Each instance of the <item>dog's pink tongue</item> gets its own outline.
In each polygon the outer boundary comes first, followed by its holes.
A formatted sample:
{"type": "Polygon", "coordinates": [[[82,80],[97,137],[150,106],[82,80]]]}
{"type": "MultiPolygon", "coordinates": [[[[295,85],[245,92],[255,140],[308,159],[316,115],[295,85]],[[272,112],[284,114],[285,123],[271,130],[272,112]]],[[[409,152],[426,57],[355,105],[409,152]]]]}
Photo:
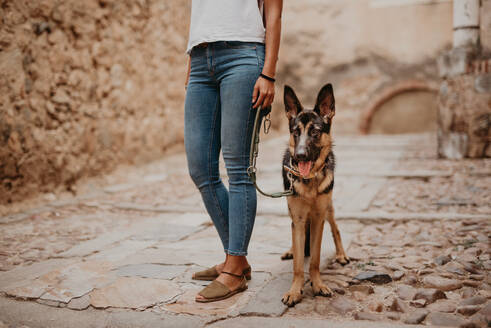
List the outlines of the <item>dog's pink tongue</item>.
{"type": "Polygon", "coordinates": [[[310,161],[306,162],[299,162],[298,165],[299,170],[300,174],[304,177],[308,176],[310,172],[312,163],[313,162],[310,161]]]}

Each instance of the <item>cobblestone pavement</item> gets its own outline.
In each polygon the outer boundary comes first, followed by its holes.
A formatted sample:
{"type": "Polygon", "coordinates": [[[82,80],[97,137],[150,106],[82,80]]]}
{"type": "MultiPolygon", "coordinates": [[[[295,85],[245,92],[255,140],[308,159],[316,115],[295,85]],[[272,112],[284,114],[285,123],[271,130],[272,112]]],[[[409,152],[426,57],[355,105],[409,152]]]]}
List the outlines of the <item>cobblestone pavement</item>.
{"type": "MultiPolygon", "coordinates": [[[[191,272],[219,263],[223,256],[217,235],[188,176],[183,153],[143,167],[128,169],[126,177],[113,184],[61,200],[50,194],[42,206],[0,217],[0,327],[196,327],[208,325],[219,327],[247,327],[252,325],[278,327],[328,326],[333,327],[394,327],[415,324],[431,326],[487,327],[491,319],[490,239],[491,235],[491,160],[441,161],[435,159],[435,145],[431,135],[336,137],[337,168],[334,199],[336,214],[344,245],[353,261],[344,268],[332,261],[334,245],[328,228],[324,231],[322,273],[324,281],[336,292],[332,298],[314,297],[307,280],[302,302],[291,309],[281,303],[281,296],[288,290],[292,277],[292,262],[280,260],[280,254],[289,248],[291,235],[285,200],[259,198],[258,215],[251,242],[249,258],[253,271],[248,290],[227,300],[205,304],[194,302],[194,296],[206,283],[191,280],[191,272]]],[[[264,190],[278,191],[281,187],[280,161],[286,138],[282,136],[261,143],[258,182],[264,190]]]]}

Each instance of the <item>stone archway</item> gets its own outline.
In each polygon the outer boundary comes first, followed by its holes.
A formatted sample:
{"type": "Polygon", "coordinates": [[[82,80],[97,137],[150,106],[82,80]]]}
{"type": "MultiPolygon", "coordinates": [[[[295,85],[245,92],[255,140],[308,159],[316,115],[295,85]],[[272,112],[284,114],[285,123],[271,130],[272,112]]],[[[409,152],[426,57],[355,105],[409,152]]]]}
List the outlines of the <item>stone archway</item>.
{"type": "Polygon", "coordinates": [[[361,134],[367,134],[370,132],[372,124],[377,112],[392,100],[399,96],[410,93],[429,93],[434,94],[435,100],[436,101],[438,90],[436,84],[429,81],[411,79],[397,82],[389,86],[384,88],[377,94],[372,102],[362,110],[360,121],[359,130],[361,134]]]}

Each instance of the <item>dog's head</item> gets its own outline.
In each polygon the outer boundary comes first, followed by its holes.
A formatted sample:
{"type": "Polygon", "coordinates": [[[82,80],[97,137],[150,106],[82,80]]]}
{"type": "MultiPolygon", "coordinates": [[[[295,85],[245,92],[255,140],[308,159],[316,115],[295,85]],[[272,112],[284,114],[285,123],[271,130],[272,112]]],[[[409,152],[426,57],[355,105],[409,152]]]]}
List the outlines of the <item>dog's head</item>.
{"type": "Polygon", "coordinates": [[[331,148],[331,139],[330,135],[332,120],[335,114],[335,102],[332,85],[330,83],[322,87],[318,94],[315,106],[313,110],[304,109],[292,88],[286,85],[284,89],[284,99],[285,109],[289,122],[290,136],[289,149],[293,160],[297,165],[302,176],[308,176],[316,160],[319,156],[322,149],[331,148]]]}

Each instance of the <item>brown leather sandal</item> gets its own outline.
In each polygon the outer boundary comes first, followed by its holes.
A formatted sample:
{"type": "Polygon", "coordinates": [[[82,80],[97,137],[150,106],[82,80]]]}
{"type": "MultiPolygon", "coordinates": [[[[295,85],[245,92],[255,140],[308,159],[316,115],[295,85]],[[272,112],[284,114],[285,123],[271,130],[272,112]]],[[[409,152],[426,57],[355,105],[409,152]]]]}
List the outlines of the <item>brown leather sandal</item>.
{"type": "MultiPolygon", "coordinates": [[[[211,267],[205,270],[193,273],[192,279],[195,280],[211,281],[216,279],[219,275],[218,270],[217,272],[216,266],[211,267]]],[[[243,275],[245,276],[246,280],[251,280],[251,266],[249,266],[243,270],[243,275]]]]}
{"type": "Polygon", "coordinates": [[[243,275],[239,275],[228,272],[223,271],[221,272],[236,277],[241,278],[241,283],[238,288],[234,290],[230,290],[227,286],[220,282],[215,280],[201,291],[198,294],[204,297],[204,299],[196,299],[196,302],[207,303],[226,299],[236,294],[244,291],[248,288],[245,276],[243,275]]]}

